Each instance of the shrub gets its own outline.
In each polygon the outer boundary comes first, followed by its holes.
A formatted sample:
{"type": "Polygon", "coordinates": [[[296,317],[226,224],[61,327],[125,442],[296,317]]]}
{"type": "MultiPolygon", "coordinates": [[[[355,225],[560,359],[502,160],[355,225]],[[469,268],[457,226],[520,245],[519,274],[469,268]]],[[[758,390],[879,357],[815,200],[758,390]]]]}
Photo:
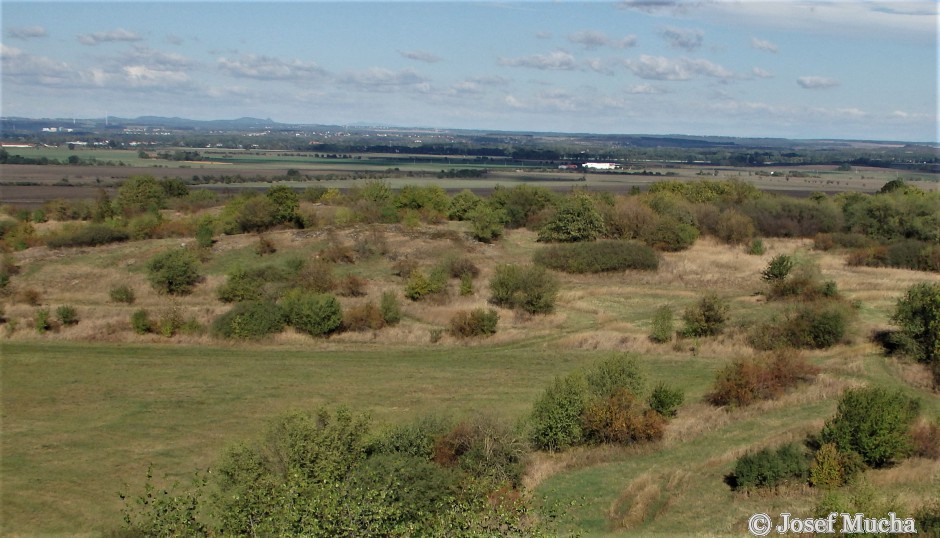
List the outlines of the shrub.
{"type": "Polygon", "coordinates": [[[149,318],[149,314],[147,310],[143,309],[139,309],[132,314],[130,319],[131,325],[135,333],[140,334],[146,334],[152,331],[152,323],[149,318]]]}
{"type": "Polygon", "coordinates": [[[892,322],[900,327],[898,340],[901,344],[903,351],[918,361],[936,367],[940,364],[940,283],[925,283],[914,284],[908,289],[903,297],[899,299],[891,318],[892,322]]]}
{"type": "Polygon", "coordinates": [[[214,228],[212,218],[204,218],[199,221],[195,234],[195,237],[198,247],[204,249],[211,248],[214,243],[214,228]]]}
{"type": "Polygon", "coordinates": [[[714,336],[721,333],[727,320],[730,307],[726,301],[713,292],[708,292],[698,302],[688,307],[683,314],[684,326],[682,330],[683,336],[691,337],[714,336]]]}
{"type": "Polygon", "coordinates": [[[677,388],[673,389],[663,383],[659,383],[652,391],[647,402],[650,408],[664,417],[672,417],[676,416],[678,407],[684,402],[684,390],[677,388]]]}
{"type": "Polygon", "coordinates": [[[824,443],[815,453],[809,472],[810,483],[816,487],[831,489],[846,485],[864,468],[864,464],[856,452],[840,452],[834,443],[824,443]]]}
{"type": "Polygon", "coordinates": [[[496,333],[499,316],[497,312],[491,309],[485,310],[480,308],[469,311],[459,311],[452,316],[449,323],[449,333],[455,337],[466,338],[480,336],[488,336],[496,333]]]}
{"type": "Polygon", "coordinates": [[[313,294],[296,291],[287,295],[283,301],[283,305],[287,321],[293,327],[298,330],[314,336],[325,336],[336,331],[341,328],[343,319],[341,307],[337,299],[333,295],[319,294],[313,294]]]}
{"type": "Polygon", "coordinates": [[[755,232],[755,227],[751,218],[732,209],[721,212],[719,216],[716,225],[715,235],[722,241],[728,244],[735,245],[740,245],[750,241],[755,232]]]}
{"type": "Polygon", "coordinates": [[[356,275],[350,274],[339,280],[340,281],[336,287],[337,292],[340,296],[349,297],[360,297],[366,295],[366,290],[367,280],[364,279],[356,275]]]}
{"type": "Polygon", "coordinates": [[[478,416],[462,421],[442,435],[436,437],[432,449],[432,460],[445,467],[457,467],[475,478],[488,478],[497,484],[509,484],[513,487],[519,487],[525,467],[525,458],[528,450],[525,441],[519,437],[514,430],[503,423],[486,416],[478,416]]]}
{"type": "Polygon", "coordinates": [[[504,224],[507,218],[504,212],[494,208],[487,204],[480,204],[466,214],[465,219],[471,223],[471,236],[475,239],[484,243],[490,243],[500,238],[504,232],[504,224]]]}
{"type": "Polygon", "coordinates": [[[136,175],[121,183],[118,189],[118,193],[114,203],[118,210],[127,215],[149,211],[154,211],[164,208],[166,204],[166,193],[161,184],[154,177],[147,175],[136,175]]]}
{"type": "Polygon", "coordinates": [[[785,352],[778,352],[768,357],[736,360],[717,372],[715,381],[711,391],[706,396],[706,400],[717,406],[746,406],[757,401],[776,398],[799,383],[811,380],[820,370],[807,362],[802,357],[785,352]]]}
{"type": "Polygon", "coordinates": [[[378,330],[384,327],[386,323],[381,311],[372,301],[365,304],[348,308],[343,313],[343,329],[351,331],[355,331],[378,330]]]}
{"type": "Polygon", "coordinates": [[[584,436],[581,417],[587,403],[588,387],[584,376],[577,372],[564,377],[556,377],[536,401],[530,418],[532,443],[538,449],[553,451],[559,451],[581,443],[584,436]]]}
{"type": "Polygon", "coordinates": [[[913,446],[913,454],[919,457],[934,459],[940,459],[940,422],[930,422],[923,420],[911,429],[911,435],[913,446]]]}
{"type": "Polygon", "coordinates": [[[41,303],[42,297],[41,293],[37,290],[33,288],[27,288],[20,291],[17,295],[18,302],[33,306],[37,306],[41,303]]]}
{"type": "Polygon", "coordinates": [[[605,233],[604,220],[598,211],[592,198],[584,193],[577,193],[564,199],[558,206],[554,216],[539,229],[538,240],[544,242],[566,242],[593,241],[605,233]]]}
{"type": "Polygon", "coordinates": [[[394,325],[400,322],[402,317],[400,304],[397,295],[391,291],[387,291],[383,293],[381,300],[380,307],[381,314],[384,320],[387,325],[394,325]]]}
{"type": "Polygon", "coordinates": [[[318,293],[324,293],[332,291],[336,287],[336,282],[333,273],[333,264],[323,260],[315,260],[302,266],[295,277],[295,282],[297,286],[307,291],[318,293]]]}
{"type": "Polygon", "coordinates": [[[641,238],[645,243],[658,250],[672,252],[684,250],[692,246],[699,236],[699,231],[692,225],[671,217],[660,217],[654,225],[644,230],[644,234],[641,238]]]}
{"type": "Polygon", "coordinates": [[[111,301],[130,305],[134,303],[136,299],[135,293],[132,288],[126,285],[122,285],[114,287],[110,290],[109,295],[111,301]]]}
{"type": "Polygon", "coordinates": [[[783,484],[788,481],[805,482],[809,475],[809,463],[806,454],[796,445],[791,443],[782,446],[775,450],[766,448],[756,452],[745,454],[737,460],[732,474],[733,478],[734,489],[749,490],[756,488],[772,488],[783,484]]]}
{"type": "Polygon", "coordinates": [[[794,265],[794,261],[791,256],[784,254],[780,254],[771,259],[767,267],[761,273],[762,279],[771,283],[784,280],[789,275],[794,265]]]}
{"type": "Polygon", "coordinates": [[[473,277],[468,273],[464,273],[460,278],[459,294],[462,296],[468,296],[473,294],[473,277]]]}
{"type": "Polygon", "coordinates": [[[102,224],[92,223],[69,229],[67,228],[60,232],[47,238],[45,244],[51,248],[57,248],[87,246],[97,246],[115,242],[120,242],[128,240],[130,236],[127,232],[102,224]]]}
{"type": "Polygon", "coordinates": [[[215,336],[223,338],[256,339],[280,332],[284,329],[286,317],[284,309],[275,303],[267,301],[245,301],[237,304],[231,309],[214,320],[209,331],[215,336]]]}
{"type": "Polygon", "coordinates": [[[52,329],[52,325],[51,316],[49,308],[41,308],[36,312],[36,316],[34,320],[34,326],[38,334],[43,334],[52,329]]]}
{"type": "Polygon", "coordinates": [[[409,276],[405,288],[405,296],[412,301],[418,301],[435,294],[440,294],[446,291],[446,274],[442,271],[438,271],[432,272],[430,276],[419,270],[413,270],[409,276]]]}
{"type": "Polygon", "coordinates": [[[259,232],[258,237],[258,242],[256,246],[255,251],[258,256],[263,256],[275,253],[277,252],[277,248],[271,239],[265,235],[259,232]]]}
{"type": "Polygon", "coordinates": [[[238,210],[235,216],[235,222],[238,231],[243,233],[260,232],[264,231],[274,226],[277,222],[277,217],[278,209],[272,201],[266,197],[254,195],[246,199],[238,210]]]}
{"type": "Polygon", "coordinates": [[[552,245],[537,250],[533,257],[536,263],[552,269],[572,273],[592,273],[631,270],[643,270],[654,271],[658,268],[659,260],[655,251],[647,245],[636,242],[606,240],[604,241],[552,245]]]}
{"type": "Polygon", "coordinates": [[[822,441],[834,443],[842,452],[853,451],[859,454],[866,464],[873,467],[883,467],[911,454],[913,448],[909,432],[911,426],[919,411],[919,402],[905,395],[901,390],[893,391],[880,387],[869,388],[847,389],[839,401],[836,416],[826,422],[821,435],[822,441]]]}
{"type": "Polygon", "coordinates": [[[175,295],[183,295],[191,293],[196,283],[200,281],[201,277],[198,271],[197,260],[192,252],[181,249],[174,249],[157,255],[150,259],[147,265],[149,280],[154,289],[160,293],[175,295]]]}
{"type": "Polygon", "coordinates": [[[167,338],[173,337],[180,331],[184,324],[182,313],[178,305],[174,305],[164,310],[156,324],[156,328],[161,335],[167,338]]]}
{"type": "Polygon", "coordinates": [[[460,221],[468,220],[468,215],[479,206],[484,203],[482,199],[470,190],[465,189],[451,197],[448,215],[448,219],[460,221]]]}
{"type": "Polygon", "coordinates": [[[672,307],[666,306],[662,306],[656,310],[652,323],[652,328],[649,337],[653,342],[660,343],[665,343],[672,340],[674,332],[672,307]]]}
{"type": "Polygon", "coordinates": [[[68,305],[61,305],[56,310],[56,319],[63,325],[68,326],[77,324],[79,321],[77,311],[74,306],[68,305]]]}
{"type": "Polygon", "coordinates": [[[626,390],[635,395],[641,394],[644,390],[645,382],[645,377],[635,357],[628,353],[615,353],[597,363],[585,373],[585,377],[591,396],[597,398],[609,398],[621,390],[626,390]]]}
{"type": "Polygon", "coordinates": [[[751,255],[763,255],[766,249],[763,240],[760,238],[753,238],[746,252],[751,255]]]}
{"type": "Polygon", "coordinates": [[[495,273],[490,282],[491,296],[490,301],[494,304],[505,307],[519,309],[532,314],[550,313],[554,308],[559,286],[557,280],[542,267],[534,265],[524,266],[510,264],[497,267],[495,273]]]}
{"type": "Polygon", "coordinates": [[[249,272],[241,268],[237,268],[228,274],[226,282],[217,289],[217,298],[221,301],[227,303],[234,303],[258,300],[262,298],[262,286],[264,282],[260,274],[256,272],[249,272]]]}
{"type": "Polygon", "coordinates": [[[660,440],[664,434],[665,420],[661,415],[650,409],[644,409],[633,393],[625,389],[618,389],[615,393],[607,397],[594,400],[585,407],[582,416],[582,421],[585,439],[593,442],[627,444],[660,440]]]}
{"type": "Polygon", "coordinates": [[[299,196],[296,191],[284,185],[274,185],[265,192],[265,196],[272,204],[274,208],[272,217],[275,224],[292,223],[297,217],[297,211],[299,207],[299,196]]]}
{"type": "Polygon", "coordinates": [[[786,314],[783,319],[774,319],[767,323],[760,324],[754,327],[748,337],[749,344],[756,349],[769,350],[787,348],[824,349],[837,344],[843,340],[853,315],[846,305],[836,302],[820,302],[800,305],[786,314]]]}
{"type": "Polygon", "coordinates": [[[468,274],[472,278],[478,277],[480,273],[479,267],[470,259],[466,257],[458,257],[454,256],[446,260],[445,264],[450,277],[453,278],[461,278],[468,274]]]}
{"type": "Polygon", "coordinates": [[[517,228],[525,226],[531,217],[535,215],[550,205],[556,196],[546,188],[523,185],[507,188],[497,185],[492,192],[487,204],[499,211],[505,224],[511,228],[517,228]]]}

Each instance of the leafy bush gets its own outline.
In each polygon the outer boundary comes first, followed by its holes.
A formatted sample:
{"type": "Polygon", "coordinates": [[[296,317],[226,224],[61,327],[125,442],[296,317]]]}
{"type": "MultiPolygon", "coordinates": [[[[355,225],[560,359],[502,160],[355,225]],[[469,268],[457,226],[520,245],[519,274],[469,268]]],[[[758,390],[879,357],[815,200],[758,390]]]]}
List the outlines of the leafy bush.
{"type": "Polygon", "coordinates": [[[52,248],[57,248],[87,246],[97,246],[115,242],[120,242],[128,240],[130,236],[126,231],[114,228],[104,224],[91,223],[75,228],[65,229],[51,236],[46,239],[46,245],[52,248]]]}
{"type": "Polygon", "coordinates": [[[684,400],[684,391],[679,388],[671,388],[663,383],[659,383],[652,391],[647,402],[650,408],[664,417],[673,417],[677,414],[677,410],[684,400]]]}
{"type": "Polygon", "coordinates": [[[592,198],[585,193],[577,193],[564,199],[557,207],[554,217],[544,224],[540,229],[538,235],[538,240],[544,242],[566,242],[593,241],[605,233],[604,220],[598,211],[592,198]]]}
{"type": "Polygon", "coordinates": [[[611,395],[591,401],[585,408],[582,415],[584,435],[587,440],[600,443],[630,444],[640,442],[656,441],[663,437],[665,422],[663,416],[651,409],[645,409],[632,392],[624,388],[619,388],[611,395]]]}
{"type": "Polygon", "coordinates": [[[390,454],[394,453],[422,458],[428,460],[433,459],[436,441],[453,429],[452,421],[443,416],[435,414],[429,414],[420,416],[407,423],[391,427],[373,440],[368,449],[369,454],[390,454]]]}
{"type": "Polygon", "coordinates": [[[583,375],[577,372],[564,377],[556,377],[535,402],[530,419],[532,444],[540,450],[559,451],[581,443],[584,436],[581,419],[582,414],[588,401],[588,385],[583,375]]]}
{"type": "Polygon", "coordinates": [[[235,223],[239,232],[244,233],[261,232],[269,229],[277,223],[278,207],[268,198],[263,196],[255,195],[246,199],[241,205],[235,217],[235,223]]]}
{"type": "Polygon", "coordinates": [[[270,201],[274,208],[272,216],[274,224],[293,223],[296,219],[299,206],[299,196],[296,191],[284,185],[274,185],[265,192],[265,197],[270,201]]]}
{"type": "Polygon", "coordinates": [[[686,308],[682,316],[684,326],[681,332],[683,336],[691,337],[714,336],[721,333],[728,318],[729,304],[712,291],[704,295],[698,302],[686,308]]]}
{"type": "Polygon", "coordinates": [[[836,416],[826,422],[821,434],[821,440],[833,443],[843,452],[853,451],[857,453],[867,465],[874,467],[883,467],[911,454],[913,448],[909,430],[919,411],[919,402],[905,395],[901,390],[893,391],[880,387],[848,389],[839,401],[836,416]]]}
{"type": "Polygon", "coordinates": [[[225,282],[217,290],[216,295],[219,300],[226,303],[234,303],[259,300],[262,296],[262,286],[264,282],[262,275],[256,271],[249,272],[239,267],[234,269],[228,274],[225,282]]]}
{"type": "Polygon", "coordinates": [[[43,334],[52,329],[53,327],[49,308],[41,308],[36,312],[36,316],[34,320],[34,326],[38,334],[43,334]]]}
{"type": "Polygon", "coordinates": [[[557,280],[542,267],[534,265],[524,266],[509,264],[497,267],[495,273],[490,282],[491,296],[490,301],[499,306],[519,309],[532,314],[550,313],[554,308],[559,286],[557,280]]]}
{"type": "Polygon", "coordinates": [[[194,254],[188,250],[174,249],[157,255],[150,259],[147,265],[149,280],[154,289],[160,293],[175,295],[183,295],[191,293],[197,282],[201,281],[201,276],[198,271],[198,263],[194,254]]]}
{"type": "Polygon", "coordinates": [[[332,291],[336,285],[336,280],[333,273],[333,264],[324,260],[317,259],[303,265],[296,274],[295,281],[295,285],[306,291],[318,293],[324,293],[332,291]]]}
{"type": "Polygon", "coordinates": [[[448,273],[451,278],[461,278],[468,274],[472,278],[476,278],[480,273],[480,269],[470,258],[455,256],[447,259],[445,263],[448,273]]]}
{"type": "Polygon", "coordinates": [[[538,249],[534,255],[534,262],[552,269],[572,273],[592,273],[631,270],[645,270],[654,271],[658,268],[659,260],[655,251],[647,245],[636,242],[606,240],[602,241],[552,245],[538,249]]]}
{"type": "Polygon", "coordinates": [[[722,212],[719,216],[716,225],[715,233],[718,238],[725,243],[733,245],[740,245],[750,241],[755,232],[755,227],[751,218],[738,212],[738,211],[731,209],[722,212]]]}
{"type": "Polygon", "coordinates": [[[346,297],[360,297],[366,295],[366,286],[368,282],[363,278],[353,274],[350,274],[340,279],[336,287],[338,295],[346,297]]]}
{"type": "Polygon", "coordinates": [[[816,367],[808,363],[800,356],[785,352],[778,352],[768,357],[736,360],[717,372],[716,379],[711,391],[706,396],[707,401],[717,406],[745,406],[760,400],[777,398],[787,390],[801,382],[810,380],[820,371],[816,367]]]}
{"type": "Polygon", "coordinates": [[[650,340],[657,343],[665,343],[672,340],[674,332],[672,307],[666,306],[662,306],[656,310],[653,318],[651,332],[649,336],[650,340]]]}
{"type": "Polygon", "coordinates": [[[504,232],[504,224],[507,218],[505,214],[502,210],[496,209],[487,204],[480,204],[465,215],[465,219],[471,223],[471,236],[475,239],[484,243],[490,243],[500,238],[504,232]]]}
{"type": "Polygon", "coordinates": [[[457,467],[475,478],[487,478],[498,484],[509,484],[513,487],[519,487],[525,469],[524,465],[528,447],[524,439],[520,438],[514,430],[504,423],[484,415],[480,415],[460,422],[442,435],[436,437],[432,450],[432,460],[445,467],[457,467]]]}
{"type": "Polygon", "coordinates": [[[492,192],[487,203],[504,216],[503,222],[510,228],[519,228],[525,226],[530,218],[549,206],[557,196],[547,189],[542,187],[534,187],[527,185],[520,185],[510,188],[497,185],[492,192]]]}
{"type": "Polygon", "coordinates": [[[606,358],[601,360],[585,372],[585,378],[588,385],[589,393],[593,398],[609,398],[624,389],[635,395],[641,394],[644,390],[646,379],[635,357],[628,353],[614,353],[606,358]]]}
{"type": "Polygon", "coordinates": [[[56,310],[56,319],[63,325],[68,326],[77,324],[80,321],[75,307],[70,305],[61,305],[56,310]]]}
{"type": "Polygon", "coordinates": [[[274,303],[267,301],[245,301],[237,304],[231,309],[214,320],[210,329],[211,335],[222,338],[256,339],[280,332],[284,329],[286,317],[284,309],[274,303]]]}
{"type": "Polygon", "coordinates": [[[469,220],[468,215],[479,206],[484,203],[484,200],[470,190],[465,189],[451,197],[448,215],[449,219],[458,221],[469,220]]]}
{"type": "Polygon", "coordinates": [[[763,240],[760,238],[753,238],[746,252],[751,255],[763,255],[766,249],[763,240]]]}
{"type": "Polygon", "coordinates": [[[149,317],[148,311],[144,309],[139,309],[132,314],[130,319],[132,328],[136,334],[146,334],[152,331],[152,323],[149,317]]]}
{"type": "Polygon", "coordinates": [[[136,213],[159,210],[166,206],[166,192],[160,183],[154,177],[147,175],[136,175],[121,183],[118,189],[118,193],[114,203],[118,210],[129,216],[136,213]]]}
{"type": "Polygon", "coordinates": [[[314,294],[298,291],[294,291],[286,296],[283,301],[283,307],[286,314],[287,322],[296,329],[314,336],[325,336],[336,331],[341,328],[343,320],[341,307],[337,299],[333,295],[319,294],[314,294]]]}
{"type": "Polygon", "coordinates": [[[790,273],[794,265],[794,261],[791,256],[784,254],[780,254],[771,259],[767,267],[762,271],[761,276],[763,280],[771,283],[784,280],[790,273]]]}
{"type": "Polygon", "coordinates": [[[732,474],[733,478],[734,489],[749,490],[756,488],[772,488],[783,484],[788,481],[805,482],[809,475],[809,462],[807,456],[797,445],[791,443],[782,446],[775,450],[766,448],[756,452],[745,454],[737,460],[732,474]]]}
{"type": "Polygon", "coordinates": [[[815,452],[809,473],[810,482],[814,487],[829,488],[837,488],[847,484],[864,468],[864,464],[856,452],[840,452],[834,443],[825,443],[815,452]]]}
{"type": "Polygon", "coordinates": [[[492,309],[486,310],[478,308],[473,310],[456,312],[451,318],[449,324],[449,331],[451,335],[462,338],[466,338],[480,336],[488,336],[496,333],[497,325],[499,317],[498,313],[492,309]]]}
{"type": "Polygon", "coordinates": [[[405,288],[405,296],[412,301],[418,301],[433,295],[444,293],[446,291],[447,277],[445,272],[439,269],[431,272],[429,276],[419,270],[412,271],[408,278],[405,288]]]}
{"type": "Polygon", "coordinates": [[[400,304],[397,295],[391,291],[387,291],[383,293],[381,300],[380,307],[381,314],[384,320],[387,325],[394,325],[400,322],[402,317],[400,304]]]}
{"type": "Polygon", "coordinates": [[[343,325],[344,330],[355,331],[378,330],[384,327],[386,323],[381,311],[372,301],[364,304],[347,308],[343,313],[343,325]]]}
{"type": "Polygon", "coordinates": [[[924,283],[912,285],[898,301],[891,319],[900,328],[897,340],[902,344],[902,350],[918,361],[933,366],[936,370],[940,365],[940,283],[924,283]]]}
{"type": "Polygon", "coordinates": [[[109,295],[111,301],[127,304],[129,305],[135,302],[136,297],[133,289],[126,285],[121,285],[115,287],[110,290],[109,295]]]}
{"type": "Polygon", "coordinates": [[[644,234],[641,238],[645,243],[658,250],[672,252],[684,250],[692,246],[699,236],[699,230],[692,225],[670,216],[659,218],[654,225],[644,230],[644,234]]]}
{"type": "Polygon", "coordinates": [[[840,302],[827,301],[800,305],[786,314],[783,319],[774,319],[767,323],[760,324],[754,327],[748,337],[749,344],[759,350],[769,350],[787,348],[822,349],[838,344],[844,339],[851,320],[852,314],[848,307],[840,302]]]}

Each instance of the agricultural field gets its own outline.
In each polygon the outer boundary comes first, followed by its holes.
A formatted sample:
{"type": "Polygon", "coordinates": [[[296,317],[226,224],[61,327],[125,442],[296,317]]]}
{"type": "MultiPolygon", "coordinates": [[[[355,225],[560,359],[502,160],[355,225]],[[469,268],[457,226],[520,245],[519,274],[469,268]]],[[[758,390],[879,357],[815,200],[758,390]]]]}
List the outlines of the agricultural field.
{"type": "MultiPolygon", "coordinates": [[[[5,215],[0,378],[2,413],[2,534],[7,535],[106,535],[123,527],[121,492],[133,497],[143,490],[149,465],[159,488],[189,482],[194,472],[214,473],[226,448],[258,437],[282,413],[343,406],[370,415],[375,437],[434,415],[458,422],[487,417],[529,440],[534,406],[553,382],[614,357],[630,356],[643,374],[642,398],[661,383],[681,390],[684,397],[655,439],[642,442],[585,442],[558,449],[529,446],[516,490],[547,534],[598,536],[745,535],[750,514],[791,512],[809,518],[830,496],[865,497],[879,510],[888,506],[906,517],[928,512],[940,489],[940,461],[921,445],[913,456],[867,470],[834,493],[803,480],[741,492],[726,483],[741,456],[792,442],[800,446],[833,418],[845,390],[866,386],[890,389],[919,400],[918,428],[940,422],[940,402],[929,366],[902,356],[888,356],[872,336],[898,328],[892,317],[899,299],[919,283],[940,286],[940,271],[883,266],[890,262],[936,263],[937,249],[924,239],[915,255],[855,231],[851,204],[870,199],[833,196],[809,200],[767,195],[741,182],[696,182],[703,189],[645,183],[643,194],[611,195],[606,175],[591,173],[576,193],[562,195],[510,175],[530,172],[490,172],[505,180],[433,180],[437,186],[403,188],[407,178],[363,182],[344,194],[325,181],[302,193],[263,184],[262,194],[189,200],[196,189],[162,198],[162,210],[136,196],[161,181],[137,179],[111,191],[113,208],[96,223],[70,220],[20,221],[5,215]],[[622,252],[651,252],[655,265],[589,272],[553,268],[540,272],[558,285],[549,309],[494,300],[506,267],[534,267],[547,248],[607,242],[622,252]],[[816,373],[772,397],[740,405],[714,404],[716,376],[735,360],[765,360],[769,353],[781,353],[816,373]],[[219,322],[242,301],[281,306],[306,296],[292,288],[328,293],[342,309],[343,321],[317,336],[296,320],[264,336],[239,332],[244,326],[219,322]],[[807,304],[844,314],[845,330],[825,345],[784,345],[768,353],[758,337],[788,322],[807,304]],[[705,292],[713,292],[728,312],[716,334],[683,334],[684,316],[702,303],[705,292]],[[154,261],[170,251],[188,255],[198,275],[182,293],[155,277],[154,261]],[[494,327],[471,337],[454,321],[474,310],[498,314],[494,327]],[[489,198],[446,194],[463,181],[493,181],[489,198]],[[775,282],[764,274],[780,258],[794,262],[793,273],[775,282]],[[665,308],[674,316],[664,339],[656,342],[657,312],[665,308]],[[769,232],[783,229],[792,212],[803,220],[784,237],[769,232]],[[395,320],[384,311],[387,296],[400,308],[395,320]],[[873,263],[867,255],[883,247],[887,261],[873,263]],[[587,225],[563,227],[565,215],[587,225]]],[[[913,182],[870,198],[905,214],[931,213],[913,182]]],[[[859,178],[859,191],[878,191],[886,182],[859,178]]]]}

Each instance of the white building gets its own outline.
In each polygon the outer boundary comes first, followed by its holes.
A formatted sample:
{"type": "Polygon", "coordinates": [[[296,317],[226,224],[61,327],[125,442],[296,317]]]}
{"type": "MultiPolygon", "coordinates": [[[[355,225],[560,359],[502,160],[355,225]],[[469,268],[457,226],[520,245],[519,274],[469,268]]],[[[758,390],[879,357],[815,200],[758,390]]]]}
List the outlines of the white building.
{"type": "Polygon", "coordinates": [[[613,170],[617,168],[617,164],[613,163],[587,162],[583,165],[585,169],[600,170],[613,170]]]}

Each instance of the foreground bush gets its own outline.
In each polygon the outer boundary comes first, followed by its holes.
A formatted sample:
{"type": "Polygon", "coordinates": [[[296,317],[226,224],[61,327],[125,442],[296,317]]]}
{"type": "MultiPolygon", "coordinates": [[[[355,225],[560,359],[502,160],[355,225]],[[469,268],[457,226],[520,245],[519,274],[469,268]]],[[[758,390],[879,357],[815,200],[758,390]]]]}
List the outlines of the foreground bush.
{"type": "Polygon", "coordinates": [[[531,440],[535,448],[550,451],[559,451],[579,444],[583,441],[584,435],[581,420],[581,416],[588,401],[588,387],[584,376],[578,373],[562,377],[556,377],[536,401],[530,418],[531,426],[531,440]]]}
{"type": "Polygon", "coordinates": [[[591,442],[626,444],[654,441],[662,439],[666,422],[662,415],[651,409],[645,408],[632,392],[621,387],[608,397],[594,400],[583,409],[582,420],[585,438],[591,442]]]}
{"type": "Polygon", "coordinates": [[[160,293],[175,295],[183,295],[191,293],[195,286],[201,279],[198,269],[198,261],[192,252],[182,249],[174,249],[157,255],[150,259],[147,265],[149,281],[155,290],[160,293]]]}
{"type": "Polygon", "coordinates": [[[452,316],[449,323],[449,331],[451,335],[461,338],[467,338],[481,336],[489,336],[496,333],[499,316],[495,310],[491,309],[485,310],[481,308],[468,311],[459,311],[452,316]]]}
{"type": "Polygon", "coordinates": [[[510,308],[519,309],[531,314],[541,314],[553,312],[559,286],[557,280],[541,266],[522,266],[509,264],[497,267],[495,273],[490,282],[491,296],[490,301],[499,306],[510,308]]]}
{"type": "Polygon", "coordinates": [[[631,270],[658,270],[659,259],[655,251],[645,244],[634,242],[606,240],[608,241],[586,242],[554,245],[540,249],[534,255],[534,262],[552,269],[572,273],[594,273],[631,270]]]}
{"type": "Polygon", "coordinates": [[[821,438],[824,442],[834,443],[841,452],[856,452],[868,466],[883,467],[910,455],[913,449],[910,433],[911,426],[919,412],[919,403],[899,390],[893,391],[879,387],[849,389],[843,395],[839,402],[836,416],[828,421],[822,431],[821,438]]]}
{"type": "Polygon", "coordinates": [[[791,348],[814,349],[823,349],[836,345],[844,339],[853,315],[846,304],[828,301],[800,305],[781,318],[776,318],[767,323],[757,325],[748,337],[749,342],[755,349],[768,350],[791,348]]]}
{"type": "Polygon", "coordinates": [[[688,307],[684,312],[682,317],[684,324],[682,335],[688,337],[714,336],[721,333],[727,320],[730,307],[726,301],[713,292],[708,292],[698,302],[688,307]]]}
{"type": "Polygon", "coordinates": [[[386,322],[381,311],[374,303],[370,302],[361,305],[348,308],[343,312],[343,321],[342,326],[344,330],[355,331],[378,330],[386,326],[386,322]]]}
{"type": "Polygon", "coordinates": [[[940,283],[924,283],[916,284],[908,289],[904,296],[899,299],[891,320],[900,327],[897,340],[901,345],[903,351],[918,361],[933,366],[936,372],[940,364],[940,283]]]}
{"type": "Polygon", "coordinates": [[[537,239],[542,242],[569,242],[592,241],[605,233],[604,220],[598,211],[592,198],[584,193],[577,193],[561,200],[553,217],[540,228],[537,239]]]}
{"type": "Polygon", "coordinates": [[[287,321],[291,326],[300,331],[315,336],[325,336],[340,329],[343,321],[343,316],[340,304],[334,296],[325,294],[316,294],[296,291],[287,295],[282,302],[287,321]]]}
{"type": "Polygon", "coordinates": [[[275,303],[267,301],[248,301],[237,304],[231,309],[214,320],[209,331],[213,336],[223,338],[256,339],[281,332],[286,324],[286,318],[284,310],[275,303]]]}
{"type": "Polygon", "coordinates": [[[810,464],[807,455],[796,445],[791,443],[782,446],[775,450],[763,449],[757,452],[746,454],[737,460],[732,475],[732,481],[734,489],[750,490],[756,488],[772,488],[783,484],[788,481],[799,482],[805,482],[809,475],[810,464]]]}
{"type": "Polygon", "coordinates": [[[133,289],[126,285],[121,285],[110,289],[109,296],[112,301],[127,304],[129,305],[135,302],[136,297],[133,289]]]}
{"type": "Polygon", "coordinates": [[[718,372],[712,389],[706,396],[707,401],[717,406],[745,406],[760,400],[777,398],[787,390],[804,381],[809,381],[819,372],[818,368],[808,363],[801,357],[785,352],[779,352],[770,357],[736,360],[718,372]]]}

